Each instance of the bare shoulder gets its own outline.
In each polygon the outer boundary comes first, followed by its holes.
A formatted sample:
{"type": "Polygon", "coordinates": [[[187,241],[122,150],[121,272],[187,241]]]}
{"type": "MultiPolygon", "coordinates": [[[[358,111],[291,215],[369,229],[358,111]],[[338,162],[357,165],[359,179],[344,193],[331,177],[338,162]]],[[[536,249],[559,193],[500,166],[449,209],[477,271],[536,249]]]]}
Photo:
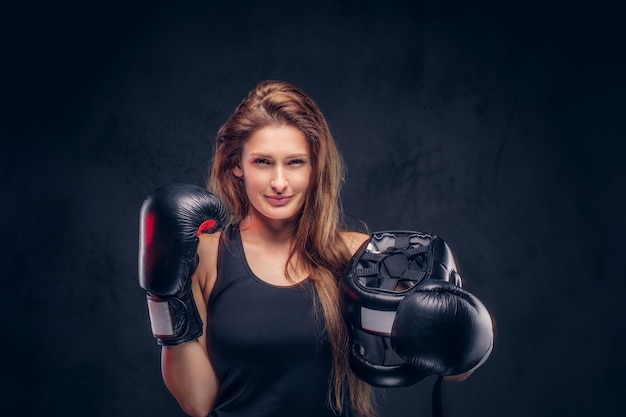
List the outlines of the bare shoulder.
{"type": "Polygon", "coordinates": [[[355,254],[357,251],[365,242],[369,240],[370,236],[364,233],[347,231],[345,232],[341,232],[341,235],[352,254],[355,254]]]}
{"type": "Polygon", "coordinates": [[[199,261],[194,277],[202,290],[203,298],[207,301],[217,278],[217,266],[218,252],[220,236],[220,231],[212,234],[204,234],[200,235],[197,253],[198,253],[199,261]]]}

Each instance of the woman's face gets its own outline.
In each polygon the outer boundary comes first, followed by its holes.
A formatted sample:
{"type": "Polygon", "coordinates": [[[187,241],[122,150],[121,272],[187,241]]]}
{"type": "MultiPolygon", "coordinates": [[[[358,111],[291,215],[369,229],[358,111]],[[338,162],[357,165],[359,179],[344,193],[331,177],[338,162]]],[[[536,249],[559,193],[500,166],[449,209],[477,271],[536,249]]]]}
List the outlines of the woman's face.
{"type": "Polygon", "coordinates": [[[240,166],[234,168],[234,174],[243,179],[247,196],[250,202],[251,216],[257,215],[272,220],[292,220],[299,214],[303,207],[311,175],[311,165],[309,145],[302,130],[290,125],[268,126],[255,131],[245,142],[242,151],[240,166]]]}

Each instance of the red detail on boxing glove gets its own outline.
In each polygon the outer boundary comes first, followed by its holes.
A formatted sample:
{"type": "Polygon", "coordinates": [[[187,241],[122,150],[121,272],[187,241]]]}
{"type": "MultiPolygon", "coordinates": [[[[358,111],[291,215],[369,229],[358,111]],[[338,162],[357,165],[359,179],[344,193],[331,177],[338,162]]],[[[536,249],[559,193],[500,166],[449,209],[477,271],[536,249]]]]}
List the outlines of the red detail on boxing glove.
{"type": "Polygon", "coordinates": [[[144,240],[144,247],[148,247],[152,244],[154,236],[155,228],[156,217],[154,213],[149,213],[146,217],[142,226],[144,229],[142,233],[144,240]]]}
{"type": "Polygon", "coordinates": [[[198,238],[201,234],[206,233],[210,233],[212,229],[216,226],[217,222],[212,219],[211,219],[204,221],[199,227],[196,235],[198,238]]]}

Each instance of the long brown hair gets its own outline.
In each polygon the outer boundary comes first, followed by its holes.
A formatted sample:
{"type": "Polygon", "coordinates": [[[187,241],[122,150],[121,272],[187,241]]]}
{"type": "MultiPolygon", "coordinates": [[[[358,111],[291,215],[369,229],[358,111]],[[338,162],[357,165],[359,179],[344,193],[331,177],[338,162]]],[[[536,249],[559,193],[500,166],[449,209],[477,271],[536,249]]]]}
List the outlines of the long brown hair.
{"type": "Polygon", "coordinates": [[[234,175],[233,170],[239,164],[243,145],[253,132],[267,126],[291,125],[301,130],[309,143],[312,167],[310,184],[294,238],[294,244],[290,257],[300,260],[314,283],[323,312],[326,328],[332,348],[333,364],[330,379],[329,400],[331,405],[341,413],[347,394],[354,411],[360,416],[369,417],[375,415],[371,387],[356,377],[350,370],[348,364],[349,339],[347,329],[342,317],[339,302],[338,281],[352,255],[350,250],[340,234],[340,218],[341,214],[340,189],[344,179],[343,162],[324,116],[314,101],[298,88],[284,81],[265,81],[260,83],[247,95],[224,125],[218,130],[208,188],[222,200],[229,208],[233,222],[239,222],[248,214],[249,206],[243,183],[234,175]]]}

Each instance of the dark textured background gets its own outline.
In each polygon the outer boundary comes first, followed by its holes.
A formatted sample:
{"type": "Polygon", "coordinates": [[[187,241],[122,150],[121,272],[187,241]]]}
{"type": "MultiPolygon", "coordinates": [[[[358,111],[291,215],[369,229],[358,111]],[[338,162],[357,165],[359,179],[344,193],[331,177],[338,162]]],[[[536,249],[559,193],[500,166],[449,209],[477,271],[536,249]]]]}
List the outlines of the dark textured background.
{"type": "MultiPolygon", "coordinates": [[[[447,416],[623,416],[625,326],[623,322],[625,202],[622,161],[624,133],[624,43],[619,12],[599,2],[399,2],[318,0],[250,5],[245,2],[137,2],[31,3],[3,7],[1,15],[1,197],[2,359],[0,406],[17,410],[2,415],[115,416],[182,415],[160,378],[159,351],[150,334],[144,295],[137,285],[138,212],[142,199],[158,185],[179,181],[204,184],[215,132],[247,91],[262,79],[285,79],[307,90],[324,111],[349,167],[343,201],[347,212],[366,221],[372,230],[398,228],[435,232],[445,238],[456,251],[466,284],[492,310],[497,324],[496,347],[489,361],[465,383],[445,386],[447,416]]],[[[386,390],[382,417],[429,416],[431,379],[412,387],[386,390]]]]}

